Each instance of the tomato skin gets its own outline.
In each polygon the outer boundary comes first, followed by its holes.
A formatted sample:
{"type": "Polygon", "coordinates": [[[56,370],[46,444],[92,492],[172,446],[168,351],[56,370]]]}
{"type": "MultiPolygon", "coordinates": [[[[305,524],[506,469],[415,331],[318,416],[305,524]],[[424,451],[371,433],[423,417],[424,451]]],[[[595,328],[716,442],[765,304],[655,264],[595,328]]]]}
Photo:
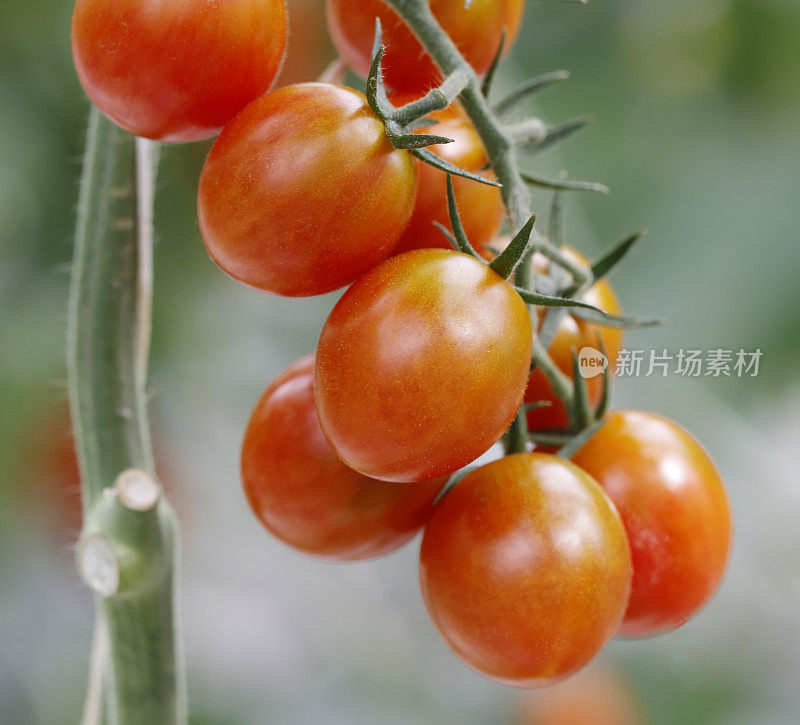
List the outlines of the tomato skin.
{"type": "Polygon", "coordinates": [[[214,144],[201,175],[198,196],[198,213],[201,232],[212,259],[231,277],[251,287],[285,296],[306,296],[330,292],[349,283],[389,255],[411,214],[416,190],[416,171],[411,154],[392,148],[382,123],[360,92],[331,84],[309,83],[280,88],[254,101],[227,126],[214,144]]]}
{"type": "Polygon", "coordinates": [[[389,259],[356,282],[334,308],[324,326],[317,351],[316,378],[316,402],[323,431],[337,454],[351,467],[370,477],[394,481],[419,481],[452,473],[484,453],[505,432],[521,402],[531,357],[532,336],[529,316],[522,300],[504,280],[478,260],[454,251],[428,249],[409,252],[389,259]]]}
{"type": "MultiPolygon", "coordinates": [[[[381,21],[383,40],[386,50],[383,62],[384,77],[388,86],[398,92],[421,93],[441,83],[442,75],[420,43],[397,14],[381,0],[327,0],[328,24],[334,44],[340,54],[356,72],[366,77],[369,71],[376,16],[381,21]]],[[[463,0],[430,0],[430,6],[434,15],[478,74],[486,73],[498,49],[504,27],[507,32],[505,48],[510,50],[518,33],[524,9],[524,0],[475,0],[465,9],[463,0]]]]}
{"type": "MultiPolygon", "coordinates": [[[[413,214],[395,249],[395,253],[424,248],[452,248],[450,242],[432,222],[439,222],[452,232],[447,201],[446,173],[418,160],[418,189],[413,214]]],[[[500,189],[458,176],[452,176],[453,189],[459,211],[460,220],[468,238],[475,248],[479,249],[493,238],[499,230],[503,219],[504,207],[500,189]]],[[[427,147],[435,154],[461,168],[476,173],[480,172],[488,178],[496,178],[492,171],[481,171],[488,164],[488,158],[479,135],[469,120],[452,106],[447,109],[427,114],[439,122],[420,131],[452,138],[454,142],[427,147]]],[[[414,99],[408,98],[395,103],[399,105],[414,99]]]]}
{"type": "Polygon", "coordinates": [[[165,142],[188,142],[212,137],[245,106],[271,87],[281,67],[286,46],[287,18],[284,0],[230,0],[214,3],[198,0],[77,0],[72,19],[72,52],[77,74],[90,99],[112,120],[130,133],[165,142]]]}
{"type": "Polygon", "coordinates": [[[434,500],[446,482],[443,478],[419,484],[394,484],[365,477],[349,468],[337,458],[326,441],[319,426],[313,394],[314,355],[309,355],[293,363],[266,390],[253,411],[244,438],[241,459],[241,470],[245,493],[252,509],[264,526],[280,540],[296,549],[319,558],[335,561],[356,561],[385,555],[397,549],[414,537],[432,513],[434,500]]]}
{"type": "Polygon", "coordinates": [[[477,671],[504,684],[527,687],[543,686],[567,677],[590,661],[612,637],[625,612],[631,581],[630,554],[622,522],[605,494],[583,470],[550,454],[522,453],[509,456],[472,471],[443,497],[425,528],[420,553],[420,580],[424,601],[437,629],[457,655],[477,671]]]}
{"type": "Polygon", "coordinates": [[[677,424],[651,413],[628,410],[610,412],[604,425],[571,459],[594,477],[605,490],[620,512],[630,540],[634,573],[630,602],[619,634],[628,637],[643,637],[671,631],[681,626],[708,601],[720,584],[728,561],[732,535],[731,513],[724,486],[712,461],[697,441],[677,424]]]}
{"type": "MultiPolygon", "coordinates": [[[[586,346],[598,349],[598,334],[602,340],[609,362],[609,368],[613,376],[624,335],[622,329],[603,326],[576,318],[570,315],[564,315],[549,349],[549,354],[559,369],[572,380],[573,374],[572,349],[577,353],[586,346]]],[[[527,415],[529,429],[533,431],[552,428],[562,428],[568,425],[568,413],[561,399],[555,394],[546,377],[539,368],[533,368],[525,395],[525,402],[549,401],[551,405],[530,410],[527,415]]],[[[611,314],[620,314],[622,310],[618,299],[612,287],[604,278],[589,289],[582,299],[611,314]]],[[[589,402],[594,406],[598,404],[602,395],[603,375],[586,379],[589,402]]],[[[540,272],[547,270],[547,263],[541,255],[536,255],[533,261],[534,267],[540,272]]],[[[586,262],[585,256],[566,246],[563,251],[576,260],[586,262]]]]}

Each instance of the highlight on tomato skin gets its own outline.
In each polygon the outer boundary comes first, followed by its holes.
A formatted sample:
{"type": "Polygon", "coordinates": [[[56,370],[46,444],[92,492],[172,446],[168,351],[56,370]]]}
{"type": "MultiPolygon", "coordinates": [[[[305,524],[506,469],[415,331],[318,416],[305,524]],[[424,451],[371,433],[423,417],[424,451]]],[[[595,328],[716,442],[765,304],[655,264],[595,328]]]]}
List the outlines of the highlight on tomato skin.
{"type": "MultiPolygon", "coordinates": [[[[447,199],[447,174],[417,159],[418,175],[418,190],[412,215],[394,250],[395,254],[416,249],[436,247],[452,249],[451,243],[433,223],[437,222],[452,231],[447,199]]],[[[495,179],[494,172],[485,169],[489,159],[476,128],[455,103],[446,109],[426,114],[437,123],[417,130],[453,139],[452,143],[435,145],[428,147],[436,155],[463,169],[495,179]]],[[[465,233],[475,249],[480,249],[496,236],[501,226],[505,212],[500,189],[459,176],[451,176],[454,194],[465,233]]],[[[398,107],[417,99],[407,95],[390,99],[398,107]]]]}
{"type": "Polygon", "coordinates": [[[607,496],[586,472],[567,461],[548,454],[524,453],[510,455],[470,472],[442,497],[424,531],[420,552],[420,581],[424,601],[434,624],[451,649],[468,665],[493,680],[520,687],[540,687],[559,681],[585,666],[613,637],[625,612],[631,585],[631,558],[623,524],[607,496]]]}
{"type": "Polygon", "coordinates": [[[371,110],[364,95],[352,89],[325,83],[305,83],[278,89],[255,100],[226,127],[213,146],[201,174],[198,195],[198,214],[200,229],[210,256],[222,270],[238,281],[259,290],[285,296],[311,296],[332,291],[350,283],[388,256],[411,216],[416,190],[416,166],[410,152],[393,148],[387,137],[382,120],[371,110]]]}
{"type": "Polygon", "coordinates": [[[107,117],[131,133],[159,141],[177,143],[201,140],[216,135],[241,109],[272,86],[283,63],[288,29],[284,0],[229,0],[217,4],[200,0],[77,0],[73,13],[71,37],[74,65],[85,92],[107,117]]]}
{"type": "Polygon", "coordinates": [[[355,472],[338,459],[326,441],[320,428],[313,397],[314,355],[309,355],[292,364],[267,388],[254,409],[244,437],[241,456],[241,470],[244,489],[252,510],[264,526],[282,542],[306,554],[332,561],[355,561],[378,557],[395,551],[416,535],[432,513],[434,500],[444,486],[446,479],[410,484],[389,483],[372,479],[355,472]]]}
{"type": "MultiPolygon", "coordinates": [[[[433,61],[395,11],[382,0],[327,0],[328,24],[333,42],[339,53],[357,73],[365,77],[368,73],[377,17],[381,22],[384,44],[386,48],[383,66],[385,82],[393,91],[407,93],[423,93],[441,82],[442,76],[433,61]]],[[[524,0],[473,0],[466,8],[463,0],[430,0],[431,11],[467,60],[479,75],[487,72],[497,51],[504,28],[506,32],[505,52],[512,47],[519,30],[524,10],[524,0]]]]}
{"type": "Polygon", "coordinates": [[[630,541],[633,560],[633,582],[630,601],[618,635],[626,637],[644,637],[672,631],[687,622],[716,592],[725,573],[732,541],[732,515],[724,485],[714,464],[702,446],[684,429],[667,419],[652,413],[630,410],[618,410],[608,414],[605,424],[571,459],[596,479],[619,510],[630,541]]]}
{"type": "Polygon", "coordinates": [[[349,466],[368,476],[390,481],[420,481],[452,473],[487,452],[509,426],[521,403],[531,359],[532,333],[527,307],[513,288],[482,261],[451,250],[425,249],[394,256],[353,283],[333,309],[323,327],[317,351],[315,395],[322,428],[333,449],[349,466]]]}

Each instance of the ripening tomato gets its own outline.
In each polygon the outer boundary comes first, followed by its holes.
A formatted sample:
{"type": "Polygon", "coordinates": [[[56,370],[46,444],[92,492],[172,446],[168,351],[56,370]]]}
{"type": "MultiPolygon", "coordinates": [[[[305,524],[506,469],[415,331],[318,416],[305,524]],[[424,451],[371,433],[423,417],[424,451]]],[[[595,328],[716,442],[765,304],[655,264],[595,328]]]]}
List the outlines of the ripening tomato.
{"type": "Polygon", "coordinates": [[[618,671],[599,664],[592,664],[567,680],[550,687],[528,694],[518,725],[645,725],[646,720],[636,694],[618,671]]]}
{"type": "Polygon", "coordinates": [[[324,326],[317,351],[316,376],[316,402],[323,431],[337,454],[351,467],[370,477],[394,481],[419,481],[449,474],[472,461],[492,446],[510,424],[522,400],[531,357],[532,333],[526,306],[510,285],[481,261],[454,251],[428,249],[409,252],[389,259],[353,284],[334,308],[324,326]]]}
{"type": "Polygon", "coordinates": [[[90,99],[114,122],[134,134],[165,142],[188,142],[213,136],[245,106],[270,88],[280,69],[286,45],[287,19],[284,0],[228,0],[221,2],[190,0],[76,0],[72,22],[72,52],[78,76],[90,99]]]}
{"type": "Polygon", "coordinates": [[[335,561],[351,561],[377,557],[394,551],[412,538],[432,513],[434,500],[445,483],[444,478],[418,484],[387,483],[366,477],[349,468],[337,458],[326,441],[320,428],[313,395],[314,355],[309,355],[292,364],[266,390],[253,411],[245,434],[241,457],[241,469],[245,492],[252,510],[268,530],[284,543],[314,556],[335,561]]]}
{"type": "Polygon", "coordinates": [[[631,584],[631,559],[622,521],[601,488],[580,468],[549,454],[523,453],[501,458],[466,475],[439,503],[425,528],[420,553],[420,579],[424,601],[436,627],[454,652],[473,668],[492,679],[511,685],[530,687],[548,685],[577,671],[596,655],[612,637],[624,615],[631,584]]]}
{"type": "MultiPolygon", "coordinates": [[[[549,354],[559,369],[571,378],[573,374],[572,349],[577,353],[586,345],[598,349],[598,334],[602,340],[609,362],[609,370],[613,373],[623,341],[622,329],[603,326],[582,320],[568,314],[563,316],[555,336],[549,348],[549,354]]],[[[537,367],[531,373],[525,396],[525,402],[549,401],[551,405],[530,410],[527,415],[529,429],[533,431],[549,428],[562,428],[568,424],[568,413],[562,401],[553,391],[546,377],[537,367]]],[[[601,279],[587,291],[582,300],[612,314],[622,313],[620,303],[612,287],[605,279],[601,279]]],[[[586,379],[589,402],[593,405],[598,404],[602,394],[603,375],[586,379]]],[[[533,260],[534,268],[541,273],[547,270],[547,261],[538,253],[533,260]]],[[[585,256],[566,246],[563,251],[574,259],[586,262],[585,256]]]]}
{"type": "MultiPolygon", "coordinates": [[[[386,52],[383,63],[384,77],[388,86],[398,92],[422,93],[441,82],[442,75],[420,43],[396,12],[381,0],[328,0],[328,23],[333,41],[340,54],[357,73],[366,76],[369,70],[377,17],[381,21],[386,52]]],[[[499,46],[503,30],[506,30],[505,52],[512,46],[520,28],[524,7],[524,0],[473,0],[466,8],[464,0],[430,0],[430,7],[434,15],[467,60],[479,74],[485,73],[489,68],[499,46]]]]}
{"type": "Polygon", "coordinates": [[[617,507],[625,525],[631,546],[634,573],[630,602],[619,634],[623,636],[648,636],[677,629],[705,604],[719,586],[727,564],[732,536],[731,512],[724,486],[713,463],[701,445],[680,426],[655,414],[636,411],[615,411],[607,416],[607,422],[573,457],[573,461],[596,479],[617,507]]]}
{"type": "Polygon", "coordinates": [[[326,83],[306,83],[278,89],[254,101],[229,124],[214,144],[201,175],[198,198],[200,229],[212,259],[231,277],[254,288],[287,296],[306,296],[329,292],[349,283],[385,258],[391,251],[411,215],[416,189],[416,172],[411,153],[395,149],[388,140],[382,120],[369,108],[365,97],[357,91],[326,83]]]}
{"type": "MultiPolygon", "coordinates": [[[[398,253],[415,249],[434,247],[452,249],[451,243],[433,223],[438,222],[452,231],[448,209],[445,173],[418,159],[418,189],[413,214],[394,251],[398,253]]],[[[502,223],[504,208],[500,189],[458,176],[452,176],[453,187],[461,221],[468,238],[477,250],[496,236],[502,223]]],[[[438,156],[467,171],[483,173],[487,178],[496,178],[492,171],[481,172],[488,164],[488,157],[478,133],[470,121],[453,106],[427,115],[438,122],[419,131],[452,138],[452,143],[427,147],[438,156]]],[[[392,100],[398,106],[413,101],[413,96],[392,100]]]]}

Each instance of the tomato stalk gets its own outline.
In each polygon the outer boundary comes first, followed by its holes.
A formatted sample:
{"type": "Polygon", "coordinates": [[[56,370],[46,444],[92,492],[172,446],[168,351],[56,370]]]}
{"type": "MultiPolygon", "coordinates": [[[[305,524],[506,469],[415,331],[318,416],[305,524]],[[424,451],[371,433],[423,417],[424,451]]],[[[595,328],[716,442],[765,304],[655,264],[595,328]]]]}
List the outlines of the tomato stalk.
{"type": "MultiPolygon", "coordinates": [[[[514,231],[520,230],[531,217],[531,202],[527,184],[518,164],[514,137],[498,119],[483,91],[481,80],[433,15],[426,0],[385,0],[399,14],[417,37],[445,76],[461,71],[468,79],[460,95],[460,100],[481,138],[493,169],[502,187],[501,192],[514,231]]],[[[592,275],[588,268],[564,255],[550,240],[534,231],[535,248],[570,274],[576,287],[581,288],[591,283],[592,275]]],[[[541,368],[556,392],[569,407],[573,395],[572,386],[551,359],[545,347],[534,341],[535,363],[541,368]]],[[[528,433],[524,406],[518,413],[506,437],[506,448],[511,452],[526,450],[528,433]]],[[[530,289],[530,264],[523,263],[516,268],[515,279],[518,288],[530,289]]]]}
{"type": "Polygon", "coordinates": [[[175,611],[175,576],[178,548],[177,521],[156,480],[147,417],[145,387],[150,335],[152,271],[152,208],[157,146],[124,132],[92,108],[81,182],[68,320],[68,358],[70,403],[74,438],[81,471],[84,527],[76,550],[81,577],[95,590],[97,621],[89,688],[83,722],[119,725],[177,724],[186,722],[185,689],[175,611]]]}

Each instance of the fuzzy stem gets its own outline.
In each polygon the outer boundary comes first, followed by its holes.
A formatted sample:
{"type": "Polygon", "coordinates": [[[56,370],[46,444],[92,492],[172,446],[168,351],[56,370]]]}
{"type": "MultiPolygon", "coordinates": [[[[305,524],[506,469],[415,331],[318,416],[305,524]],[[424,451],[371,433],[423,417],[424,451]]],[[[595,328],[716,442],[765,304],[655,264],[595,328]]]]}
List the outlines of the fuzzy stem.
{"type": "MultiPolygon", "coordinates": [[[[152,274],[152,209],[156,148],[151,142],[133,139],[92,108],[81,183],[68,321],[68,360],[71,416],[82,481],[84,527],[78,547],[81,573],[95,587],[98,625],[105,631],[97,636],[108,641],[104,661],[105,699],[102,710],[110,725],[178,725],[186,722],[184,683],[175,614],[174,581],[178,547],[178,528],[172,509],[160,494],[156,505],[146,511],[128,508],[113,488],[120,473],[133,469],[155,476],[146,409],[145,380],[150,334],[150,309],[152,274]]],[[[93,672],[91,686],[97,687],[98,671],[93,672]]],[[[89,697],[90,708],[96,706],[95,697],[89,697]]],[[[91,711],[84,716],[91,723],[91,711]]]]}

